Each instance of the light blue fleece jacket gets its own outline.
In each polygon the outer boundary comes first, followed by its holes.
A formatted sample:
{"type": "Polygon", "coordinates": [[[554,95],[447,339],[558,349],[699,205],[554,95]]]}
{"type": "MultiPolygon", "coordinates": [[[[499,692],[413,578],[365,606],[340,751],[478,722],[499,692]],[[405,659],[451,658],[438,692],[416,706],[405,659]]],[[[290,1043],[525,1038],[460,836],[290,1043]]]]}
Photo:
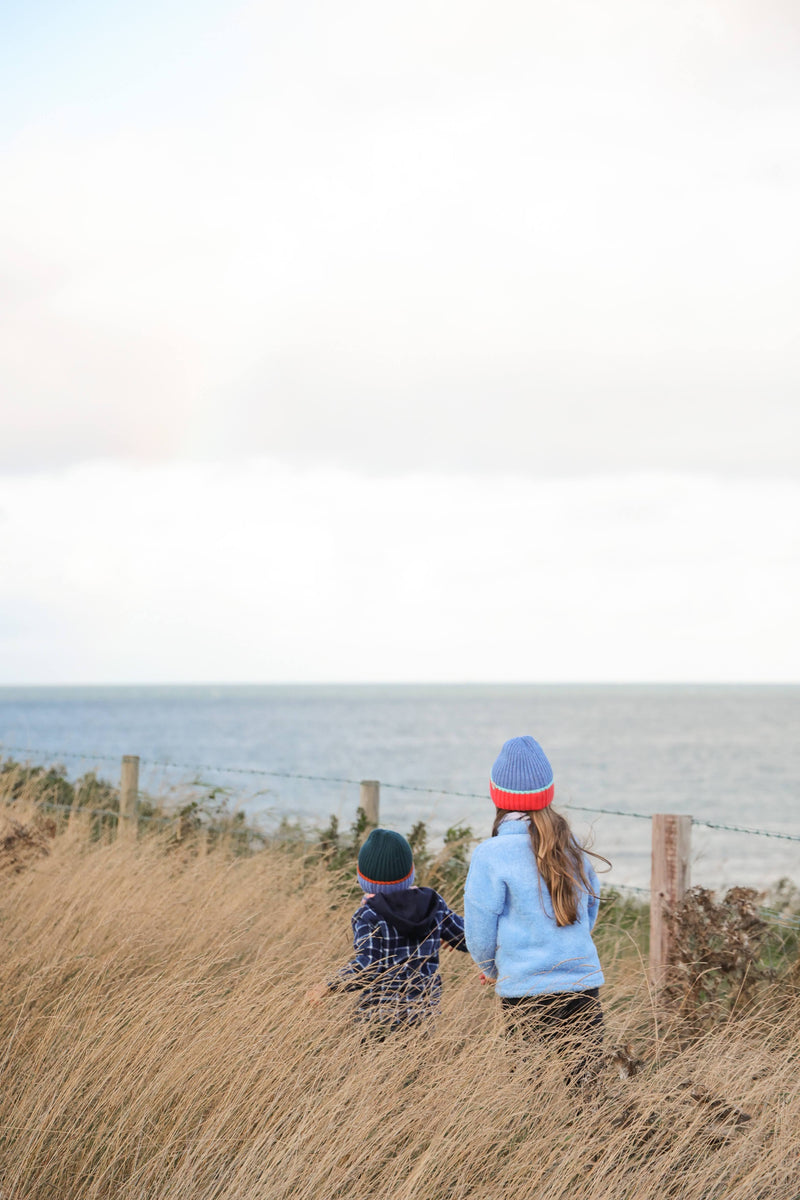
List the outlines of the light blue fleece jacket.
{"type": "Polygon", "coordinates": [[[530,839],[528,821],[507,818],[500,826],[497,835],[478,845],[473,853],[466,883],[464,901],[466,942],[470,954],[488,977],[497,979],[496,991],[501,997],[580,991],[600,986],[605,981],[591,934],[597,915],[599,886],[595,871],[585,857],[586,874],[595,896],[581,892],[577,921],[571,926],[557,927],[548,888],[539,876],[530,839]]]}

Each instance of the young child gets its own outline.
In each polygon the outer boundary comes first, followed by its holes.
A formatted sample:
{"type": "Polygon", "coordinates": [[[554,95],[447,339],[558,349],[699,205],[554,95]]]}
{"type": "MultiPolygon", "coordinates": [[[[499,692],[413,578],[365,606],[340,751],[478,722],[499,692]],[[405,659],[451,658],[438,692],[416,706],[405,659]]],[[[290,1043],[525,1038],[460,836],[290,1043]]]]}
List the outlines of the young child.
{"type": "Polygon", "coordinates": [[[554,796],[553,771],[543,749],[531,736],[513,738],[505,743],[491,771],[490,794],[497,810],[491,838],[478,846],[473,853],[465,888],[465,927],[468,950],[482,970],[482,982],[495,982],[509,1030],[554,1043],[566,1051],[570,1044],[581,1046],[571,1077],[577,1082],[588,1082],[591,1058],[599,1058],[603,1027],[598,988],[605,981],[591,934],[598,912],[599,884],[586,852],[577,842],[566,819],[550,807],[554,796]]]}
{"type": "Polygon", "coordinates": [[[465,951],[463,919],[451,910],[441,896],[431,888],[414,886],[415,873],[411,846],[400,833],[380,828],[373,829],[359,851],[357,879],[366,895],[352,918],[355,955],[332,980],[312,990],[307,997],[313,1003],[334,991],[359,991],[355,1013],[357,1020],[370,1022],[380,1034],[425,1022],[435,1011],[440,999],[439,951],[442,941],[456,949],[465,951]]]}

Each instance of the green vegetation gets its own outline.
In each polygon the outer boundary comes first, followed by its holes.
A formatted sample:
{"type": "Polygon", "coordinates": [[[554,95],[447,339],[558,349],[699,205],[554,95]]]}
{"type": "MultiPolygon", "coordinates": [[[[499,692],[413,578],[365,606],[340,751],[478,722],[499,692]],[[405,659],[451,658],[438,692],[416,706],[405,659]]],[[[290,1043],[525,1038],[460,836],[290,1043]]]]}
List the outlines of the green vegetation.
{"type": "MultiPolygon", "coordinates": [[[[53,816],[57,823],[63,824],[72,816],[88,817],[91,836],[96,840],[116,833],[119,822],[119,790],[117,786],[99,777],[95,771],[86,772],[73,782],[68,779],[66,768],[60,764],[46,766],[23,764],[9,758],[0,762],[0,802],[11,803],[24,801],[53,816]]],[[[222,840],[239,852],[249,852],[264,845],[268,837],[247,821],[245,813],[232,807],[229,790],[197,781],[196,795],[185,803],[171,806],[145,794],[140,794],[137,807],[138,834],[168,830],[171,839],[176,843],[201,835],[212,845],[222,840]]]]}

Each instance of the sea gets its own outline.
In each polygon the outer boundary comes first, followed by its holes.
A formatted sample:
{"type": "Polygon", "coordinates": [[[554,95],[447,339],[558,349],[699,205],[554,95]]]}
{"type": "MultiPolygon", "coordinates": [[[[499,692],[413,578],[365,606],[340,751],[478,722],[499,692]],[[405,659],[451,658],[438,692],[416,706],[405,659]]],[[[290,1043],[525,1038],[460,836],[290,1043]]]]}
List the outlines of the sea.
{"type": "Polygon", "coordinates": [[[767,890],[783,877],[800,884],[800,843],[777,835],[800,835],[800,685],[568,685],[346,685],[38,687],[0,687],[0,755],[30,762],[62,764],[72,779],[89,770],[116,782],[122,754],[136,754],[141,758],[141,787],[149,793],[178,800],[212,793],[272,830],[284,816],[311,829],[325,825],[333,814],[344,828],[355,819],[361,779],[380,781],[380,823],[407,833],[418,820],[426,821],[434,847],[451,826],[469,826],[476,838],[488,837],[494,812],[487,792],[490,768],[506,738],[530,733],[542,744],[554,768],[557,806],[567,813],[576,831],[613,864],[602,882],[619,888],[647,889],[650,871],[651,814],[666,812],[692,815],[691,882],[717,890],[739,884],[767,890]]]}

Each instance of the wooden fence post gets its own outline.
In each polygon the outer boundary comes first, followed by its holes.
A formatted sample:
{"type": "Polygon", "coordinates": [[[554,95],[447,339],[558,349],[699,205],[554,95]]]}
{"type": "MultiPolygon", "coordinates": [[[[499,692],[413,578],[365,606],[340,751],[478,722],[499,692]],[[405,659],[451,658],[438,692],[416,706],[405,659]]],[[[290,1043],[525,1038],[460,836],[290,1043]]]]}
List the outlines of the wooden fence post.
{"type": "Polygon", "coordinates": [[[362,780],[360,784],[360,805],[364,812],[369,826],[374,827],[379,826],[380,794],[380,785],[378,781],[372,780],[362,780]]]}
{"type": "Polygon", "coordinates": [[[655,814],[652,819],[651,909],[650,914],[650,976],[654,995],[657,1001],[667,981],[669,967],[673,960],[673,930],[666,910],[673,910],[680,902],[689,886],[690,870],[691,816],[672,814],[655,814]]]}
{"type": "Polygon", "coordinates": [[[137,816],[139,781],[139,756],[127,755],[122,758],[121,768],[119,810],[119,833],[135,837],[137,830],[137,816]]]}

